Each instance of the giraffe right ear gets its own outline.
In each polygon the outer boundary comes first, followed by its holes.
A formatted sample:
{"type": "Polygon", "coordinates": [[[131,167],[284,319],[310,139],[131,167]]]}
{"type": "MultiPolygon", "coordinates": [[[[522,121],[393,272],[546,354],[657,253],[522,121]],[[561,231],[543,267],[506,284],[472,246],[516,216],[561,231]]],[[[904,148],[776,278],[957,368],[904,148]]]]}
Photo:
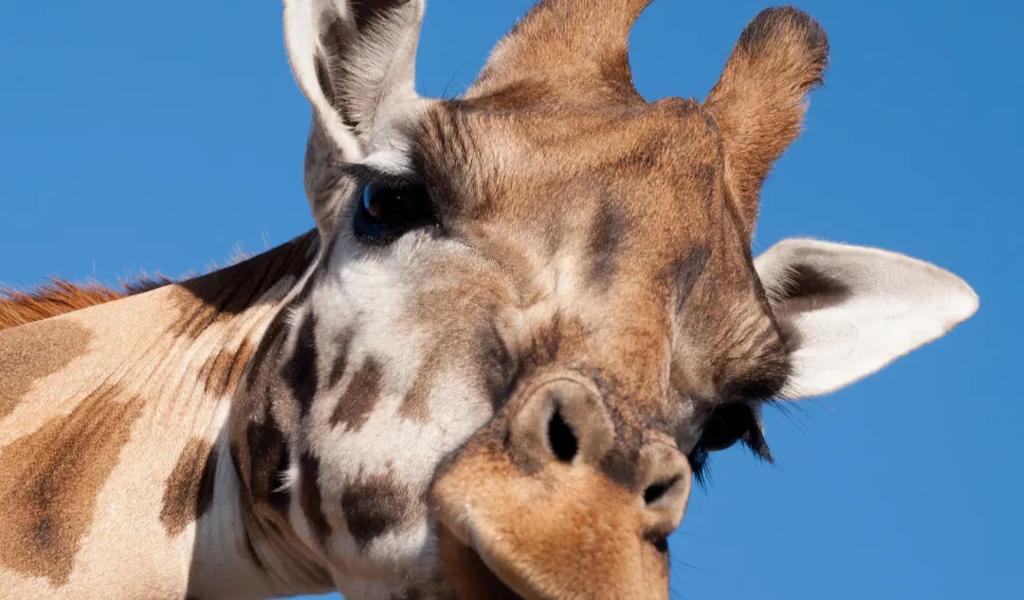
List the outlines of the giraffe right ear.
{"type": "Polygon", "coordinates": [[[781,394],[782,398],[794,400],[831,393],[877,371],[898,358],[942,336],[974,314],[979,304],[978,297],[969,285],[955,275],[934,265],[904,255],[877,249],[805,239],[790,239],[779,242],[755,260],[755,268],[764,287],[777,323],[790,347],[791,372],[781,394]]]}
{"type": "Polygon", "coordinates": [[[305,186],[318,227],[323,235],[331,230],[339,202],[351,192],[337,171],[339,163],[357,161],[363,157],[371,134],[398,111],[399,107],[417,98],[414,88],[415,59],[424,9],[424,0],[284,0],[284,30],[289,61],[298,84],[312,106],[313,115],[305,166],[305,186]]]}
{"type": "Polygon", "coordinates": [[[760,189],[773,164],[800,132],[806,107],[804,99],[808,91],[820,83],[828,60],[829,47],[827,37],[820,25],[805,13],[790,7],[763,10],[744,30],[727,63],[720,79],[708,96],[705,105],[714,116],[722,135],[726,158],[726,174],[738,198],[748,235],[752,232],[757,213],[760,189]]]}

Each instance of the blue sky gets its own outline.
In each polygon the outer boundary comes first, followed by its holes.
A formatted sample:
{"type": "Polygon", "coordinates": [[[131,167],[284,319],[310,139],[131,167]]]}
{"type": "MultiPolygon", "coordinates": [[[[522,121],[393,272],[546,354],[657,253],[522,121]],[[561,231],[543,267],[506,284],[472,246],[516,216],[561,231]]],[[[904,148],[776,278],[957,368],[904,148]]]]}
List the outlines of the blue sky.
{"type": "MultiPolygon", "coordinates": [[[[1019,386],[1018,341],[1024,330],[1018,299],[1024,290],[1024,244],[1019,230],[1024,208],[1018,184],[1024,98],[1019,31],[1024,5],[1008,2],[830,2],[811,0],[799,3],[825,25],[834,49],[827,86],[814,95],[805,135],[780,162],[765,189],[755,252],[786,236],[805,235],[894,249],[938,263],[968,279],[982,297],[980,314],[947,337],[844,392],[766,414],[768,434],[779,464],[762,466],[739,449],[715,457],[710,488],[695,493],[686,523],[672,539],[674,587],[678,598],[848,599],[881,598],[958,599],[1018,596],[1024,537],[1024,405],[1019,386]]],[[[311,228],[300,181],[308,108],[291,80],[281,42],[279,6],[276,1],[8,1],[0,7],[0,282],[21,287],[37,284],[50,274],[112,282],[146,271],[181,276],[227,260],[236,247],[257,252],[311,228]]],[[[744,0],[722,3],[659,0],[642,19],[633,35],[633,63],[639,89],[650,99],[673,95],[704,97],[743,26],[766,4],[744,0]]],[[[528,6],[528,1],[433,0],[428,10],[420,59],[419,86],[425,95],[457,94],[469,83],[491,46],[528,6]]]]}

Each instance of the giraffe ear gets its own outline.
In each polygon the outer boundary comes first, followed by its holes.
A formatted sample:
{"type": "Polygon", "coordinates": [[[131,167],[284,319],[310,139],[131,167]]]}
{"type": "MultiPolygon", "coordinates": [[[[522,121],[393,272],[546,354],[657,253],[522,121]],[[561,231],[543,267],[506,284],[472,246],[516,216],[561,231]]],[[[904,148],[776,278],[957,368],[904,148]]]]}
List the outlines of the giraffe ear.
{"type": "Polygon", "coordinates": [[[288,56],[297,83],[312,106],[313,115],[305,166],[306,189],[321,233],[328,229],[337,204],[351,190],[339,189],[338,164],[362,159],[371,133],[396,113],[400,107],[417,98],[414,88],[415,60],[424,8],[424,0],[284,0],[284,27],[288,56]]]}
{"type": "Polygon", "coordinates": [[[793,239],[780,242],[756,259],[755,267],[765,289],[777,320],[790,347],[792,371],[782,393],[783,398],[794,399],[822,395],[840,389],[880,369],[899,357],[942,336],[975,313],[979,298],[965,282],[953,274],[931,264],[902,255],[882,250],[810,240],[793,239]]]}
{"type": "Polygon", "coordinates": [[[714,116],[722,134],[726,157],[727,176],[739,200],[748,234],[752,231],[757,214],[760,187],[775,161],[800,133],[806,106],[804,99],[809,90],[821,83],[828,59],[829,47],[827,36],[819,24],[807,14],[792,7],[763,10],[744,30],[732,53],[718,82],[708,96],[705,105],[714,116]]]}

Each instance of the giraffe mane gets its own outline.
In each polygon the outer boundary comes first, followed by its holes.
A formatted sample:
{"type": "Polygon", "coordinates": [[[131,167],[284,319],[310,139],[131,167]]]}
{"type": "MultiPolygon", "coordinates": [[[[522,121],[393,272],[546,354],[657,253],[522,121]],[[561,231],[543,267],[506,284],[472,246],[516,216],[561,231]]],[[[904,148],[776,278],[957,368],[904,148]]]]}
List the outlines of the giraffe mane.
{"type": "Polygon", "coordinates": [[[97,283],[76,284],[59,278],[52,278],[50,282],[28,292],[7,288],[0,288],[0,330],[12,328],[102,304],[147,291],[169,284],[172,280],[161,276],[122,283],[122,290],[116,290],[97,283]]]}

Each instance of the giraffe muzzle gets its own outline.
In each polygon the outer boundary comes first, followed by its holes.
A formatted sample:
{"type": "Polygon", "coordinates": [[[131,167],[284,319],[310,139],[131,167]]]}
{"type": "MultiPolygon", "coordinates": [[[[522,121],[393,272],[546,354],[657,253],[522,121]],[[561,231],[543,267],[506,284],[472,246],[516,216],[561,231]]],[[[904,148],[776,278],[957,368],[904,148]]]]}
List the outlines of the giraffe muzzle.
{"type": "Polygon", "coordinates": [[[525,598],[667,598],[668,567],[666,538],[681,522],[689,495],[692,476],[688,462],[669,437],[647,431],[623,431],[624,425],[617,423],[592,382],[574,375],[562,375],[524,388],[529,391],[512,400],[494,420],[474,436],[436,480],[433,489],[442,559],[459,597],[474,597],[482,581],[525,598]]]}

